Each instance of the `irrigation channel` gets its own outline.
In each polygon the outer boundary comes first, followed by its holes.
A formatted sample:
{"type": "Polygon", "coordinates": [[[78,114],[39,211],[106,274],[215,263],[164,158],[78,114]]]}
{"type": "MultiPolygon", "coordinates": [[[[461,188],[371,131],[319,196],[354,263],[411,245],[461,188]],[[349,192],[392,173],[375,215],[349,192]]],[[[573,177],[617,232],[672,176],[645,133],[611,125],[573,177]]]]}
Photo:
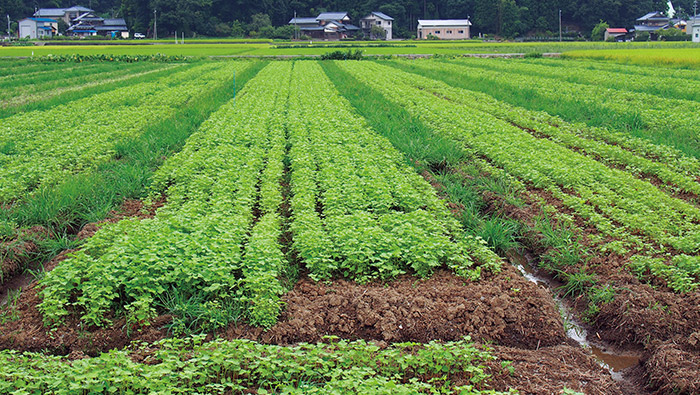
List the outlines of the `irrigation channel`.
{"type": "Polygon", "coordinates": [[[633,367],[639,363],[640,355],[634,353],[613,351],[611,347],[594,338],[588,339],[594,336],[585,328],[584,324],[577,319],[563,299],[557,296],[557,288],[562,285],[550,278],[540,275],[534,265],[532,257],[527,254],[522,254],[516,251],[509,251],[507,255],[512,264],[521,272],[526,279],[541,287],[548,289],[556,303],[562,317],[568,337],[576,342],[582,347],[590,350],[600,365],[609,370],[612,376],[616,381],[625,382],[623,375],[623,370],[633,367]]]}

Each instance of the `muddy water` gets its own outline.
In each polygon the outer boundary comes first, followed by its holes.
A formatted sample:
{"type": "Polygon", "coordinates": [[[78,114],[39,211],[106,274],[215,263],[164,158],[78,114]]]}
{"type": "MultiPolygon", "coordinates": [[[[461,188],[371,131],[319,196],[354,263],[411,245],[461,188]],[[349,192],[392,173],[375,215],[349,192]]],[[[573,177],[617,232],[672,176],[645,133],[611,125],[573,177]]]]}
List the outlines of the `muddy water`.
{"type": "Polygon", "coordinates": [[[594,356],[602,366],[609,370],[613,378],[617,380],[623,380],[621,371],[635,365],[639,362],[640,356],[638,355],[612,352],[602,342],[596,341],[595,336],[589,336],[588,332],[580,323],[571,311],[560,298],[556,296],[555,290],[556,286],[552,281],[543,277],[537,275],[532,266],[529,259],[515,251],[512,251],[507,254],[510,260],[521,272],[526,279],[538,285],[549,289],[558,306],[564,322],[568,337],[574,340],[583,347],[590,349],[594,356]]]}

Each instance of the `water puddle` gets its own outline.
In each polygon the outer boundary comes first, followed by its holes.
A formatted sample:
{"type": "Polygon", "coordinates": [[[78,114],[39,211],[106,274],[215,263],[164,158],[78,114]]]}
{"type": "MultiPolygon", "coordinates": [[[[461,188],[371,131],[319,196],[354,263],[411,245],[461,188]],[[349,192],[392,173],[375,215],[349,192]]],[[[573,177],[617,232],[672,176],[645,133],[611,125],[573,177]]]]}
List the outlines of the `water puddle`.
{"type": "Polygon", "coordinates": [[[613,378],[619,381],[623,380],[621,371],[637,364],[640,358],[638,355],[628,354],[623,354],[610,351],[599,343],[588,341],[588,331],[579,323],[572,312],[556,294],[555,290],[556,286],[551,280],[538,276],[531,265],[528,258],[514,251],[510,251],[507,255],[510,260],[513,264],[523,275],[528,280],[542,287],[549,289],[560,311],[567,332],[567,336],[575,341],[581,346],[590,350],[601,366],[609,370],[613,378]]]}

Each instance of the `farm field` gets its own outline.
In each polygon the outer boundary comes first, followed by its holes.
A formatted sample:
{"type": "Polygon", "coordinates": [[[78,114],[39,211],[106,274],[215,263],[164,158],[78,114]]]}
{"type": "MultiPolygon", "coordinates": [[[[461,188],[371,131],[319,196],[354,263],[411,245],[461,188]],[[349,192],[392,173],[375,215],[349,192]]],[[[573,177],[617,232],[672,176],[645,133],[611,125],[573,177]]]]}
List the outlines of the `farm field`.
{"type": "Polygon", "coordinates": [[[52,63],[6,61],[11,72],[0,69],[0,85],[10,90],[25,84],[47,93],[66,85],[76,89],[47,98],[26,93],[15,107],[36,105],[0,118],[0,356],[0,392],[179,391],[217,393],[438,393],[698,393],[700,369],[700,162],[698,81],[689,69],[567,59],[435,59],[356,61],[269,61],[235,60],[159,63],[52,63]],[[91,78],[92,70],[103,72],[105,81],[91,78]]]}
{"type": "Polygon", "coordinates": [[[222,42],[209,40],[186,40],[186,44],[175,45],[174,41],[142,42],[132,44],[128,41],[118,41],[113,43],[97,42],[81,42],[79,46],[63,42],[49,43],[39,46],[0,47],[0,58],[43,56],[50,55],[103,55],[153,55],[158,54],[199,57],[212,56],[253,57],[262,56],[276,57],[297,56],[318,56],[333,50],[354,49],[361,49],[365,55],[437,55],[456,56],[464,54],[494,53],[499,54],[526,53],[559,53],[573,51],[590,51],[591,56],[597,54],[630,52],[648,54],[661,50],[659,57],[672,57],[678,59],[677,66],[693,67],[697,59],[698,44],[690,42],[616,43],[594,42],[526,42],[522,43],[502,42],[486,42],[479,40],[451,41],[419,41],[411,40],[384,42],[372,41],[344,42],[330,42],[318,41],[309,43],[305,42],[274,41],[264,42],[245,42],[223,39],[222,42]]]}

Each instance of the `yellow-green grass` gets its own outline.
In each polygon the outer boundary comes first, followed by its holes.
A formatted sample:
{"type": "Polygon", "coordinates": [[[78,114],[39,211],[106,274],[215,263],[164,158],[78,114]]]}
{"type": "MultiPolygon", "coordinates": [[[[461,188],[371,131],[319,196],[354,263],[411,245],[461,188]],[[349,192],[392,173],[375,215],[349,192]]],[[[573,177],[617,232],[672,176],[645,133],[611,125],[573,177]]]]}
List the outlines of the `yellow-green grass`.
{"type": "Polygon", "coordinates": [[[360,49],[367,55],[408,55],[412,54],[423,55],[456,55],[480,53],[551,53],[597,49],[637,49],[651,46],[656,49],[675,49],[681,52],[691,48],[700,48],[697,44],[685,42],[631,43],[579,42],[539,42],[519,43],[507,42],[499,43],[474,40],[454,41],[407,41],[344,42],[332,41],[307,43],[303,42],[268,42],[242,43],[230,42],[226,43],[204,42],[180,45],[169,42],[136,45],[124,44],[122,40],[118,46],[108,43],[89,45],[55,45],[12,47],[0,47],[0,57],[19,57],[80,54],[85,55],[105,54],[122,55],[141,55],[156,54],[194,56],[292,56],[319,55],[332,51],[350,49],[360,49]]]}
{"type": "Polygon", "coordinates": [[[574,58],[585,58],[599,60],[609,60],[617,62],[645,65],[653,65],[696,68],[700,68],[700,45],[696,43],[695,47],[683,48],[652,48],[648,49],[644,48],[613,50],[586,50],[566,52],[563,56],[574,58]]]}

